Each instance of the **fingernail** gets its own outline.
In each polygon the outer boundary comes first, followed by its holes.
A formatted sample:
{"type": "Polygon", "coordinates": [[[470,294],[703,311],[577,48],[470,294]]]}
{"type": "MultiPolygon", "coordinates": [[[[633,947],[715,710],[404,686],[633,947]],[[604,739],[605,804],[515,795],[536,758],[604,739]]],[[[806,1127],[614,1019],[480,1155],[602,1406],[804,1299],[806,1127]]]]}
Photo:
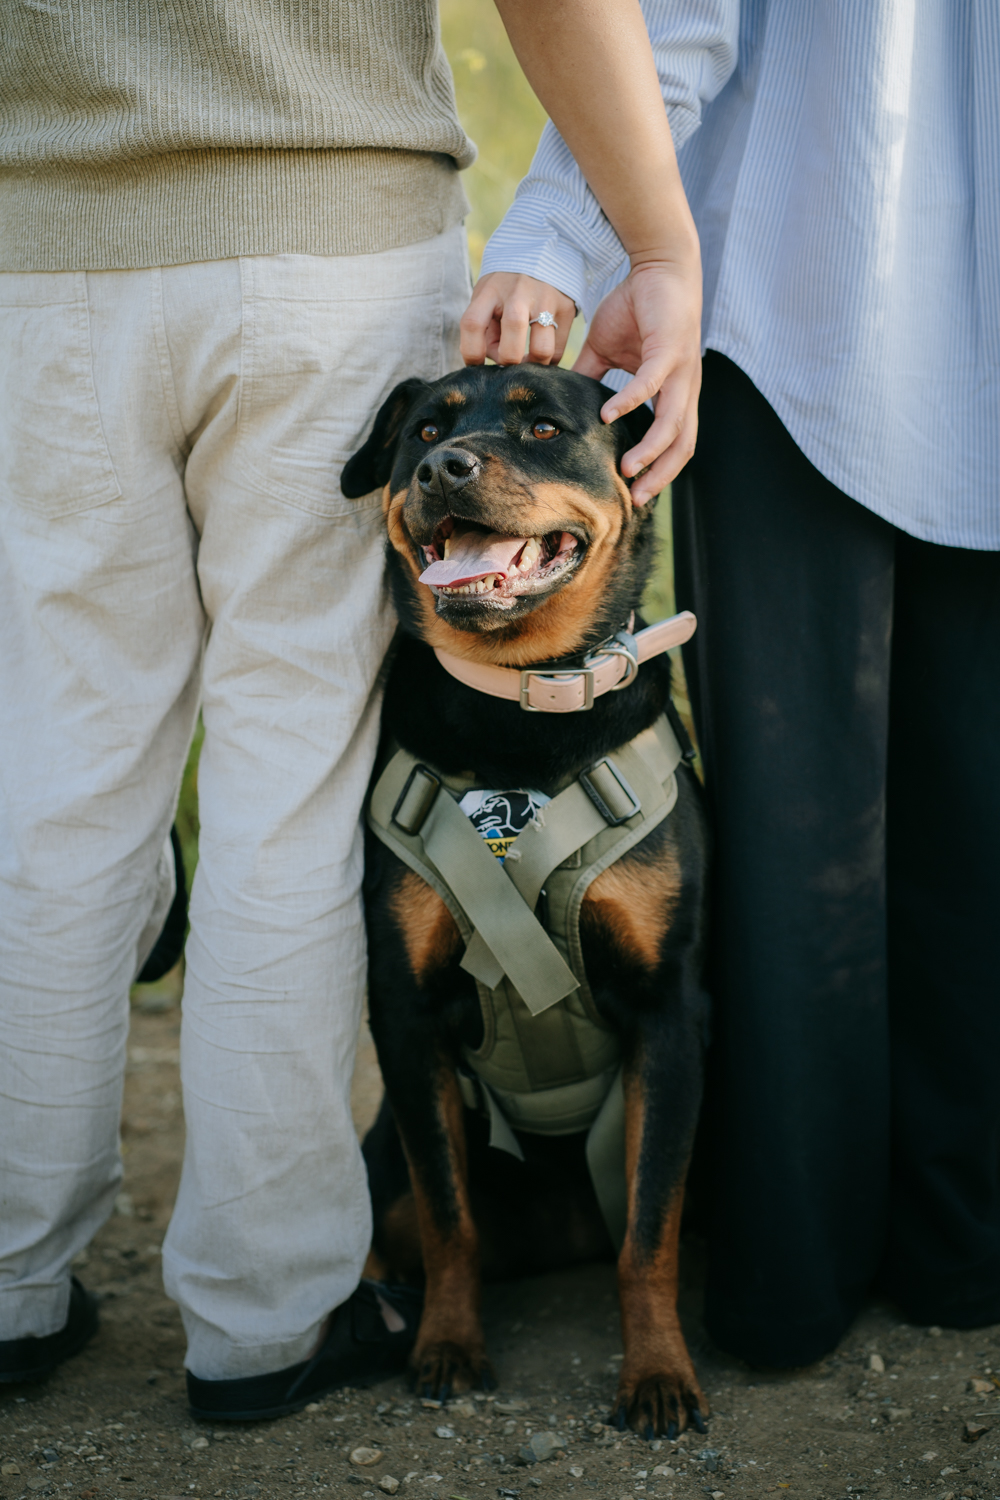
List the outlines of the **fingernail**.
{"type": "Polygon", "coordinates": [[[613,409],[607,413],[605,419],[608,423],[618,419],[620,413],[618,409],[613,409]]]}

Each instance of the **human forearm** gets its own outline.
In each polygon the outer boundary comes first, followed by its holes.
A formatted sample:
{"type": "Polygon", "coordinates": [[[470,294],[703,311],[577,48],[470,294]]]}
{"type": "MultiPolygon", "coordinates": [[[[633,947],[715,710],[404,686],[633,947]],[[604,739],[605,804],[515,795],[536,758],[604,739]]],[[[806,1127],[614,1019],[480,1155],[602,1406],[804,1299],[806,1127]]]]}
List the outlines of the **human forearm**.
{"type": "Polygon", "coordinates": [[[697,236],[682,185],[660,86],[638,0],[544,0],[544,30],[540,29],[538,0],[495,0],[525,75],[561,134],[635,267],[649,260],[687,262],[698,257],[697,236]]]}

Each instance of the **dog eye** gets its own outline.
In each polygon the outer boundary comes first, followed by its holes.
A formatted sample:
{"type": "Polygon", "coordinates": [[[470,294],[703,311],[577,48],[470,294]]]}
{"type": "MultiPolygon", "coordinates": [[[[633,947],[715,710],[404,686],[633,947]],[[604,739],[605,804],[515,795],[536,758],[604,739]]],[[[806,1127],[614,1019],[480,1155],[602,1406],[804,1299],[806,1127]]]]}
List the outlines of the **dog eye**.
{"type": "Polygon", "coordinates": [[[422,441],[429,443],[436,441],[439,435],[439,428],[433,424],[428,423],[423,425],[419,434],[422,441]]]}
{"type": "Polygon", "coordinates": [[[538,439],[543,440],[550,439],[559,434],[559,430],[552,422],[541,421],[534,424],[532,431],[533,436],[538,439]]]}

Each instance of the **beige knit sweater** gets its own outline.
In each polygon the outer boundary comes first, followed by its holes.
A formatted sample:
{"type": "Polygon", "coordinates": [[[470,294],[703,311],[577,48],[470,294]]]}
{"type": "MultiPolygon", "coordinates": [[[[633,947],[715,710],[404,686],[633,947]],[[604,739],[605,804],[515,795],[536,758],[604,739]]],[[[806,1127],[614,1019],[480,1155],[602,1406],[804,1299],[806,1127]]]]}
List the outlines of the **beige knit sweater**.
{"type": "Polygon", "coordinates": [[[439,40],[435,0],[37,0],[0,0],[0,269],[54,270],[128,268],[267,253],[360,254],[418,241],[447,229],[468,210],[456,169],[471,163],[475,154],[457,119],[451,76],[439,40]]]}

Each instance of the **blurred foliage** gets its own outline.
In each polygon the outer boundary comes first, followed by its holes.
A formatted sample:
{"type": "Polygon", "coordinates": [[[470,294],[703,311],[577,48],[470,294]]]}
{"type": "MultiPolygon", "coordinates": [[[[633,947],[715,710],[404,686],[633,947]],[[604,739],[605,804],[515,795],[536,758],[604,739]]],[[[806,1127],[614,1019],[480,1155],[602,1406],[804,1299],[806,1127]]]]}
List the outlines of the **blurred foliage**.
{"type": "MultiPolygon", "coordinates": [[[[516,186],[529,167],[546,115],[532,92],[513,53],[492,0],[440,0],[442,36],[453,69],[459,112],[465,129],[478,146],[480,156],[463,178],[471,206],[467,227],[473,273],[478,274],[483,248],[515,195],[516,186]]],[[[660,541],[659,562],[644,599],[644,611],[651,622],[674,612],[670,495],[666,490],[657,505],[656,526],[660,541]]],[[[197,774],[203,731],[200,720],[182,782],[177,818],[189,888],[197,861],[198,839],[197,774]]],[[[679,654],[675,651],[675,697],[690,726],[686,693],[679,654]]],[[[570,364],[583,338],[579,319],[564,363],[570,364]]]]}
{"type": "Polygon", "coordinates": [[[200,828],[198,805],[198,770],[201,749],[204,737],[204,726],[199,716],[183,776],[175,821],[181,845],[188,890],[190,895],[191,884],[198,859],[198,843],[200,828]]]}
{"type": "Polygon", "coordinates": [[[547,116],[530,88],[513,53],[493,0],[441,0],[440,9],[443,42],[452,66],[459,112],[465,130],[476,143],[480,154],[475,164],[462,175],[472,209],[467,225],[473,274],[478,275],[483,248],[515,195],[516,188],[528,167],[547,116]]]}

